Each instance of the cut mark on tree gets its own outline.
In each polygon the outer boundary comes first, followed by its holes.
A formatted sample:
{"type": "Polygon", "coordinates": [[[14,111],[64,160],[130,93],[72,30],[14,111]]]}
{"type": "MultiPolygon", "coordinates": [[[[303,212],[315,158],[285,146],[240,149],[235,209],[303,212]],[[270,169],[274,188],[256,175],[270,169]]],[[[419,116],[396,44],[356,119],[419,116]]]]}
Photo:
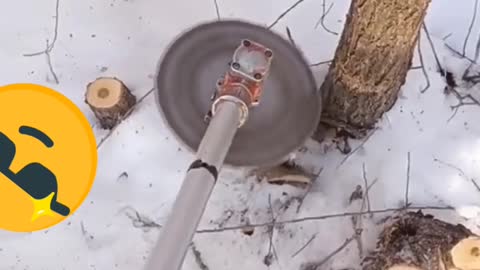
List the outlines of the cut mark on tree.
{"type": "Polygon", "coordinates": [[[217,17],[217,20],[221,20],[221,18],[219,8],[218,2],[217,0],[213,0],[216,13],[217,17]]]}
{"type": "Polygon", "coordinates": [[[324,21],[326,16],[327,16],[333,7],[334,3],[333,2],[328,6],[330,7],[326,8],[326,0],[323,0],[322,5],[322,15],[315,25],[315,29],[317,29],[319,25],[321,25],[323,29],[329,33],[334,35],[338,35],[338,33],[331,30],[327,28],[324,21]]]}
{"type": "Polygon", "coordinates": [[[443,165],[451,168],[456,170],[464,179],[471,182],[480,193],[480,187],[475,180],[476,179],[470,178],[468,177],[463,170],[458,167],[454,165],[438,159],[434,157],[434,161],[443,165]]]}
{"type": "Polygon", "coordinates": [[[51,43],[50,44],[49,39],[46,39],[46,46],[45,50],[38,52],[33,53],[23,54],[23,56],[28,57],[37,56],[43,54],[47,55],[46,56],[47,64],[49,68],[49,70],[56,84],[59,84],[59,80],[57,75],[54,70],[51,59],[51,54],[50,54],[54,47],[57,40],[58,35],[59,15],[59,4],[60,0],[57,0],[56,3],[55,12],[55,16],[54,31],[53,38],[51,43]]]}
{"type": "Polygon", "coordinates": [[[462,56],[465,57],[466,55],[466,50],[468,43],[473,27],[474,26],[478,10],[478,0],[475,0],[473,12],[472,18],[468,29],[467,34],[464,41],[462,52],[462,56]]]}
{"type": "Polygon", "coordinates": [[[407,165],[406,180],[405,197],[405,208],[407,208],[410,206],[409,197],[410,179],[410,175],[411,161],[410,152],[408,152],[407,155],[407,165]]]}
{"type": "Polygon", "coordinates": [[[313,234],[309,240],[297,251],[290,257],[293,258],[295,257],[303,251],[307,246],[311,244],[316,237],[317,235],[317,233],[313,234]]]}
{"type": "Polygon", "coordinates": [[[277,23],[291,11],[301,3],[305,0],[299,0],[296,2],[282,13],[283,14],[280,14],[274,22],[268,26],[268,29],[270,29],[274,27],[277,23]]]}

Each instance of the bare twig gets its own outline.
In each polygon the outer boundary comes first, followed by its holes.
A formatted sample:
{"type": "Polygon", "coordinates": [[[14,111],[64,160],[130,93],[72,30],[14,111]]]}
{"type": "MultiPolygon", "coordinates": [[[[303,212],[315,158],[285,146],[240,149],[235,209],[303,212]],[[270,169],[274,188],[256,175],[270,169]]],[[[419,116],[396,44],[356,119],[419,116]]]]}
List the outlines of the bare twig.
{"type": "Polygon", "coordinates": [[[445,41],[454,33],[450,33],[446,35],[441,39],[444,41],[445,41]]]}
{"type": "Polygon", "coordinates": [[[427,72],[425,66],[421,49],[421,41],[420,43],[421,37],[421,33],[418,38],[417,47],[419,58],[422,70],[423,73],[426,80],[426,85],[421,91],[421,93],[425,93],[430,87],[430,80],[427,72]]]}
{"type": "Polygon", "coordinates": [[[268,198],[269,208],[271,215],[272,222],[271,226],[268,226],[270,235],[269,238],[269,247],[267,255],[264,257],[264,261],[265,265],[270,266],[272,261],[272,257],[274,257],[278,264],[280,262],[279,261],[277,253],[273,243],[273,236],[276,223],[276,218],[274,214],[273,207],[271,201],[271,194],[269,194],[268,198]]]}
{"type": "MultiPolygon", "coordinates": [[[[46,60],[47,58],[47,64],[49,68],[50,72],[53,77],[54,80],[56,84],[59,84],[59,80],[57,75],[54,70],[51,60],[50,52],[47,48],[47,50],[45,50],[46,60]]],[[[47,38],[46,45],[48,49],[49,46],[49,42],[47,38]]]]}
{"type": "Polygon", "coordinates": [[[218,4],[217,0],[213,0],[216,12],[217,18],[217,20],[220,20],[221,18],[218,4]]]}
{"type": "Polygon", "coordinates": [[[475,61],[467,56],[462,56],[462,54],[458,51],[446,43],[445,42],[445,47],[451,51],[456,55],[461,58],[463,58],[467,60],[471,63],[475,63],[475,61]]]}
{"type": "MultiPolygon", "coordinates": [[[[467,69],[465,70],[462,78],[467,81],[471,81],[471,77],[470,79],[468,75],[469,75],[470,71],[474,64],[476,64],[479,58],[480,54],[480,36],[479,38],[476,45],[475,49],[475,53],[474,58],[472,63],[471,61],[467,69]]],[[[476,77],[475,75],[474,77],[476,77]]]]}
{"type": "Polygon", "coordinates": [[[305,0],[299,0],[296,2],[281,14],[280,14],[274,22],[268,26],[268,29],[270,29],[274,27],[277,23],[291,11],[305,0]]]}
{"type": "Polygon", "coordinates": [[[463,170],[458,167],[454,165],[443,161],[436,158],[434,158],[434,161],[439,163],[443,165],[451,168],[457,170],[462,177],[467,180],[471,182],[480,193],[480,187],[475,180],[476,179],[470,178],[468,177],[463,170]]]}
{"type": "Polygon", "coordinates": [[[321,66],[319,65],[329,64],[334,61],[332,60],[328,60],[326,61],[322,61],[312,64],[310,64],[310,67],[321,66]]]}
{"type": "Polygon", "coordinates": [[[322,167],[314,176],[313,180],[312,181],[308,186],[306,190],[303,194],[298,200],[298,205],[296,211],[297,215],[299,213],[305,199],[307,197],[311,190],[316,180],[321,174],[322,173],[324,168],[322,167]]]}
{"type": "Polygon", "coordinates": [[[409,199],[409,195],[410,177],[410,164],[411,164],[410,160],[411,160],[410,156],[410,152],[408,152],[407,155],[407,172],[406,181],[405,198],[405,208],[408,208],[410,204],[409,199]]]}
{"type": "Polygon", "coordinates": [[[323,265],[339,253],[346,247],[347,247],[349,243],[350,243],[355,239],[355,235],[345,240],[343,244],[341,245],[331,253],[323,259],[317,264],[316,263],[317,269],[319,269],[319,267],[323,265]]]}
{"type": "Polygon", "coordinates": [[[290,257],[293,258],[303,251],[309,244],[311,244],[316,237],[317,235],[317,233],[313,234],[309,240],[297,251],[290,257]]]}
{"type": "Polygon", "coordinates": [[[441,65],[439,58],[432,40],[428,29],[425,23],[422,23],[422,26],[428,40],[434,56],[436,63],[437,67],[437,71],[443,76],[445,76],[445,72],[441,65]]]}
{"type": "Polygon", "coordinates": [[[43,54],[47,54],[47,53],[51,52],[55,45],[58,35],[59,15],[59,4],[60,0],[56,0],[55,15],[54,33],[53,37],[52,42],[50,45],[47,45],[46,49],[42,51],[33,53],[24,54],[23,56],[28,57],[35,56],[43,54]]]}
{"type": "Polygon", "coordinates": [[[291,32],[288,26],[286,28],[287,35],[290,42],[294,45],[296,45],[291,33],[291,32]]]}
{"type": "MultiPolygon", "coordinates": [[[[154,92],[155,88],[150,89],[150,90],[137,100],[137,101],[124,115],[119,123],[120,123],[128,117],[138,105],[150,95],[154,92]]],[[[118,125],[117,125],[108,132],[100,141],[97,146],[97,149],[101,149],[100,148],[106,140],[110,138],[114,131],[117,129],[118,125]]]]}
{"type": "MultiPolygon", "coordinates": [[[[378,210],[371,210],[370,213],[366,211],[358,212],[348,212],[316,216],[305,217],[301,218],[281,221],[276,220],[275,223],[277,225],[288,224],[292,224],[299,223],[307,221],[315,221],[336,218],[349,217],[357,215],[378,214],[388,213],[409,210],[453,210],[455,209],[449,206],[441,207],[443,206],[410,206],[406,208],[405,207],[397,208],[389,208],[378,210]]],[[[274,224],[271,222],[267,222],[265,223],[242,225],[212,229],[201,229],[196,232],[200,234],[205,233],[214,233],[230,231],[241,230],[247,228],[254,228],[270,226],[274,224]]]]}
{"type": "Polygon", "coordinates": [[[322,15],[315,25],[315,30],[320,24],[324,30],[331,34],[336,35],[338,35],[338,33],[331,30],[326,27],[324,22],[325,18],[331,10],[334,4],[333,2],[330,4],[328,8],[326,8],[326,0],[323,0],[322,5],[322,15]]]}
{"type": "Polygon", "coordinates": [[[195,260],[197,264],[200,269],[201,270],[209,270],[209,268],[205,263],[202,257],[201,253],[197,248],[194,242],[192,242],[191,245],[191,249],[193,254],[195,258],[195,260]]]}
{"type": "MultiPolygon", "coordinates": [[[[362,165],[362,174],[364,182],[365,194],[366,201],[367,203],[367,207],[368,211],[366,212],[371,212],[371,206],[369,196],[369,189],[367,177],[366,172],[366,167],[364,162],[362,165]]],[[[363,208],[360,210],[363,211],[363,208]]]]}
{"type": "Polygon", "coordinates": [[[478,9],[478,0],[475,0],[475,6],[473,12],[473,14],[470,25],[469,26],[467,34],[464,41],[462,53],[462,57],[466,55],[466,50],[468,43],[469,38],[471,34],[473,27],[475,23],[476,18],[478,9]]]}
{"type": "Polygon", "coordinates": [[[421,66],[414,66],[410,67],[410,71],[411,70],[423,69],[424,68],[423,65],[419,65],[421,66]]]}
{"type": "Polygon", "coordinates": [[[126,216],[132,220],[132,225],[136,228],[161,228],[162,226],[149,218],[140,214],[139,212],[131,207],[126,207],[125,210],[130,210],[134,212],[132,215],[132,213],[126,212],[126,216]]]}
{"type": "Polygon", "coordinates": [[[450,92],[454,94],[458,101],[459,102],[455,105],[451,106],[451,107],[454,111],[454,112],[447,122],[448,122],[454,118],[458,111],[460,107],[469,105],[473,105],[480,106],[480,101],[478,100],[470,94],[467,94],[462,96],[455,88],[451,87],[450,86],[449,91],[450,92]]]}
{"type": "Polygon", "coordinates": [[[368,140],[374,133],[376,131],[376,127],[374,130],[370,131],[370,132],[361,143],[348,154],[347,154],[341,162],[337,165],[336,169],[337,169],[344,164],[347,160],[349,158],[361,148],[368,140]]]}

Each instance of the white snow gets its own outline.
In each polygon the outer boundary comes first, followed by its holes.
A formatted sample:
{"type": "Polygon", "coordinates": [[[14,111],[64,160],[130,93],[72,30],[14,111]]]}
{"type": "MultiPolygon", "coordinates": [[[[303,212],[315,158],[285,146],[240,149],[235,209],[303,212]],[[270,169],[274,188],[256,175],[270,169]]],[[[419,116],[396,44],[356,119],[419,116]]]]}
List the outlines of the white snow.
{"type": "MultiPolygon", "coordinates": [[[[364,163],[368,182],[377,181],[368,192],[372,210],[401,207],[404,203],[407,174],[407,156],[410,151],[410,171],[409,202],[416,206],[452,206],[459,212],[448,210],[426,211],[452,222],[462,222],[478,234],[480,193],[472,183],[472,179],[480,182],[480,106],[462,106],[453,119],[451,106],[458,103],[454,95],[444,95],[445,82],[437,71],[433,53],[423,31],[421,49],[431,86],[424,94],[419,93],[427,84],[421,69],[410,70],[397,103],[380,121],[376,132],[339,167],[345,157],[329,142],[320,145],[312,141],[307,142],[308,152],[296,154],[297,162],[314,171],[323,170],[299,211],[295,202],[286,210],[281,207],[292,196],[301,196],[304,191],[293,187],[259,184],[242,169],[224,168],[198,230],[241,225],[248,219],[252,224],[271,223],[269,196],[275,217],[279,221],[358,211],[361,203],[348,204],[350,195],[357,185],[363,185],[362,168],[364,163]]],[[[125,121],[121,123],[99,149],[99,164],[95,184],[86,201],[74,215],[61,224],[43,232],[24,234],[0,232],[0,269],[73,270],[141,269],[161,229],[157,228],[138,228],[134,226],[135,211],[160,225],[165,222],[188,165],[194,156],[184,149],[162,121],[152,95],[148,95],[125,121]]],[[[177,35],[193,25],[216,18],[214,1],[114,0],[59,1],[58,36],[50,57],[60,84],[54,83],[44,55],[27,57],[22,54],[45,50],[45,39],[53,40],[56,0],[18,0],[4,2],[0,11],[1,38],[0,57],[1,85],[19,82],[39,83],[61,91],[80,107],[94,127],[99,143],[107,134],[95,126],[95,118],[83,101],[85,85],[99,76],[115,76],[123,80],[139,98],[153,88],[153,73],[164,49],[177,35]]],[[[320,262],[353,235],[351,220],[347,216],[287,223],[274,229],[273,242],[276,253],[270,269],[300,269],[302,264],[320,262]],[[300,254],[291,256],[315,235],[314,239],[300,254]]],[[[256,227],[253,236],[244,235],[240,230],[198,233],[193,241],[210,270],[268,269],[263,258],[268,254],[270,234],[267,226],[256,227]]],[[[469,63],[464,59],[459,59],[445,47],[445,43],[461,52],[474,7],[474,0],[455,1],[435,0],[430,5],[426,22],[442,65],[459,77],[469,63]]],[[[296,42],[311,63],[328,60],[333,56],[339,37],[315,26],[322,13],[322,1],[304,1],[275,25],[274,30],[286,36],[285,26],[289,27],[296,42]]],[[[290,0],[217,0],[221,18],[239,18],[268,25],[296,1],[290,0]]],[[[353,241],[337,255],[323,265],[321,269],[357,268],[359,262],[357,244],[353,241]]],[[[341,33],[350,0],[336,0],[331,11],[325,19],[325,25],[332,31],[341,33]]],[[[364,253],[375,246],[375,239],[381,227],[375,224],[387,213],[363,218],[363,241],[364,253]]],[[[480,19],[476,20],[466,52],[469,57],[474,58],[475,47],[480,31],[480,19]]],[[[200,269],[190,251],[182,268],[186,270],[200,269]]],[[[480,96],[480,86],[461,85],[459,92],[480,96]]],[[[319,83],[323,81],[328,65],[312,68],[319,83]]],[[[351,143],[353,150],[363,142],[355,141],[351,143]]],[[[420,64],[416,52],[413,67],[420,64]]]]}

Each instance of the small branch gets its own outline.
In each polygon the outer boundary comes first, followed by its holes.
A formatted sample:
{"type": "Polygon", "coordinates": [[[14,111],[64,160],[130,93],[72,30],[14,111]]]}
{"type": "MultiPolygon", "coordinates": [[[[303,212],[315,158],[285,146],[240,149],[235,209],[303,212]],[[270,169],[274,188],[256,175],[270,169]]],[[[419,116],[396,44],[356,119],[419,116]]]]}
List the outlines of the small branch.
{"type": "MultiPolygon", "coordinates": [[[[349,217],[357,215],[378,214],[388,213],[401,211],[408,210],[448,210],[450,211],[455,209],[449,206],[442,207],[442,206],[410,206],[406,208],[405,207],[397,208],[390,208],[378,210],[371,210],[370,214],[368,211],[356,212],[348,212],[318,216],[313,216],[295,219],[289,220],[279,221],[275,221],[275,225],[289,224],[293,224],[308,221],[315,221],[336,218],[349,217]]],[[[271,221],[266,223],[252,224],[244,225],[240,225],[228,227],[213,229],[205,229],[197,230],[197,233],[201,234],[204,233],[214,233],[230,231],[241,230],[247,228],[256,228],[261,227],[272,226],[273,224],[271,221]]]]}
{"type": "Polygon", "coordinates": [[[197,264],[200,269],[201,270],[209,270],[209,268],[205,263],[202,257],[201,253],[197,248],[194,242],[192,242],[191,245],[191,249],[193,254],[195,258],[195,260],[197,264]]]}
{"type": "MultiPolygon", "coordinates": [[[[141,102],[150,95],[154,92],[155,88],[153,88],[148,91],[148,92],[138,99],[136,103],[129,109],[122,118],[120,122],[120,123],[126,119],[141,102]]],[[[97,146],[97,150],[100,149],[100,148],[107,139],[109,139],[116,129],[117,129],[118,125],[117,125],[108,132],[106,136],[101,139],[97,146]]]]}
{"type": "Polygon", "coordinates": [[[463,58],[470,62],[471,63],[475,63],[475,61],[467,56],[462,56],[462,54],[458,51],[446,43],[445,42],[445,47],[451,51],[458,56],[458,57],[463,58]]]}
{"type": "Polygon", "coordinates": [[[408,152],[407,155],[407,172],[406,181],[405,198],[405,208],[409,207],[410,204],[409,199],[409,195],[410,177],[410,163],[411,165],[410,158],[410,152],[408,152]]]}
{"type": "Polygon", "coordinates": [[[136,228],[161,228],[162,226],[149,218],[141,215],[139,212],[131,207],[128,207],[124,210],[130,210],[134,212],[134,214],[132,214],[128,212],[126,212],[126,216],[132,220],[132,225],[136,228]]]}
{"type": "Polygon", "coordinates": [[[305,0],[299,0],[296,2],[281,14],[280,14],[274,22],[268,26],[268,29],[270,29],[274,27],[277,23],[291,11],[301,3],[305,0]]]}
{"type": "Polygon", "coordinates": [[[421,90],[421,92],[422,94],[426,92],[430,87],[430,80],[427,72],[425,66],[421,49],[421,44],[420,39],[421,41],[421,35],[419,35],[417,45],[417,47],[419,58],[421,65],[422,71],[426,80],[427,85],[421,90]]]}
{"type": "Polygon", "coordinates": [[[271,201],[271,194],[269,194],[268,197],[269,208],[270,210],[272,222],[271,226],[268,226],[270,235],[269,238],[269,247],[267,255],[264,258],[264,264],[268,266],[270,266],[272,262],[272,258],[274,257],[278,264],[279,260],[273,242],[273,236],[276,223],[276,218],[273,211],[273,207],[271,201]]]}
{"type": "Polygon", "coordinates": [[[317,264],[316,265],[317,268],[315,269],[318,269],[327,262],[334,257],[350,244],[355,238],[355,235],[345,240],[345,242],[336,249],[330,254],[323,259],[317,264]]]}
{"type": "Polygon", "coordinates": [[[349,157],[350,157],[360,149],[368,140],[374,133],[376,129],[375,129],[371,131],[361,143],[348,154],[345,157],[339,164],[336,168],[337,169],[345,163],[349,157]]]}
{"type": "Polygon", "coordinates": [[[46,54],[50,52],[51,52],[54,47],[57,40],[58,35],[59,15],[59,4],[60,0],[56,0],[55,15],[54,34],[52,41],[53,42],[49,45],[47,45],[46,49],[43,51],[38,52],[34,53],[24,54],[23,56],[27,57],[38,56],[36,55],[46,54]]]}
{"type": "Polygon", "coordinates": [[[310,67],[321,66],[319,65],[329,64],[334,61],[332,60],[325,60],[327,61],[322,61],[312,64],[310,64],[310,67]]]}
{"type": "Polygon", "coordinates": [[[289,40],[294,46],[296,45],[291,33],[291,32],[288,26],[286,28],[287,35],[289,40]]]}
{"type": "Polygon", "coordinates": [[[437,53],[435,49],[434,45],[429,32],[425,23],[422,23],[422,26],[428,40],[434,56],[436,62],[437,68],[437,69],[443,77],[444,75],[445,77],[445,72],[442,67],[437,53]]]}
{"type": "Polygon", "coordinates": [[[220,20],[221,18],[218,4],[217,0],[213,0],[216,12],[217,18],[217,20],[220,20]]]}
{"type": "Polygon", "coordinates": [[[480,106],[480,101],[475,98],[470,94],[467,94],[463,96],[455,89],[453,87],[449,87],[449,92],[453,93],[457,99],[459,103],[450,107],[454,110],[454,112],[447,122],[449,122],[454,118],[458,111],[460,107],[469,105],[473,105],[480,106]],[[470,102],[464,100],[468,100],[469,98],[470,102]]]}
{"type": "Polygon", "coordinates": [[[474,185],[478,192],[479,191],[480,193],[480,187],[477,183],[473,178],[469,178],[465,173],[463,170],[458,167],[454,165],[443,161],[436,158],[434,158],[434,161],[439,163],[445,166],[449,167],[458,171],[463,178],[469,181],[474,185]]]}
{"type": "Polygon", "coordinates": [[[421,66],[414,66],[409,69],[411,70],[423,69],[424,68],[423,65],[419,65],[421,66]]]}
{"type": "Polygon", "coordinates": [[[298,198],[298,205],[296,211],[297,215],[299,213],[305,199],[308,195],[309,194],[316,179],[320,176],[323,171],[324,167],[320,168],[319,172],[315,174],[313,179],[311,183],[308,186],[306,190],[302,196],[303,197],[298,198]]]}
{"type": "MultiPolygon", "coordinates": [[[[46,50],[45,51],[46,58],[47,60],[47,64],[49,68],[50,72],[53,77],[54,80],[56,84],[59,84],[59,80],[57,75],[54,70],[51,60],[50,52],[48,49],[46,50]]],[[[48,48],[49,47],[49,43],[47,38],[46,45],[47,43],[46,47],[48,48]]]]}
{"type": "MultiPolygon", "coordinates": [[[[369,189],[367,177],[366,172],[365,162],[364,164],[363,162],[362,167],[362,172],[364,183],[365,192],[365,196],[367,204],[367,207],[368,211],[366,212],[371,212],[371,206],[369,196],[369,189]]],[[[360,210],[363,211],[363,208],[360,210]]]]}
{"type": "Polygon", "coordinates": [[[471,34],[473,27],[475,23],[476,18],[478,9],[478,0],[475,0],[475,6],[473,10],[473,15],[468,30],[466,37],[464,41],[462,53],[462,56],[466,56],[466,50],[469,38],[471,34]]]}
{"type": "Polygon", "coordinates": [[[313,234],[309,240],[297,251],[290,257],[293,258],[303,251],[309,244],[311,244],[316,237],[317,235],[317,233],[313,234]]]}
{"type": "Polygon", "coordinates": [[[325,18],[331,10],[334,4],[333,1],[327,9],[326,6],[326,0],[323,0],[322,5],[322,15],[315,25],[315,30],[320,24],[324,30],[331,34],[336,35],[338,35],[338,33],[331,30],[326,27],[324,22],[325,18]]]}

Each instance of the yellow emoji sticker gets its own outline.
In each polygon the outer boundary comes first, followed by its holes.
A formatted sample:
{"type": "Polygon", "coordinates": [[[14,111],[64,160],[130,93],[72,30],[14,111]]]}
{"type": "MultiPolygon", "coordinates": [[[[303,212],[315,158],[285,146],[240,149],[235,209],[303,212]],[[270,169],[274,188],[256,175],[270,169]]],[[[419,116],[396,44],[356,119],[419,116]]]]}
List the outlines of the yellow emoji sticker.
{"type": "Polygon", "coordinates": [[[97,162],[96,142],[93,131],[84,115],[76,105],[63,95],[51,89],[36,84],[15,84],[0,87],[0,229],[18,232],[30,232],[45,229],[60,223],[77,210],[86,197],[92,187],[96,172],[97,162]]]}

